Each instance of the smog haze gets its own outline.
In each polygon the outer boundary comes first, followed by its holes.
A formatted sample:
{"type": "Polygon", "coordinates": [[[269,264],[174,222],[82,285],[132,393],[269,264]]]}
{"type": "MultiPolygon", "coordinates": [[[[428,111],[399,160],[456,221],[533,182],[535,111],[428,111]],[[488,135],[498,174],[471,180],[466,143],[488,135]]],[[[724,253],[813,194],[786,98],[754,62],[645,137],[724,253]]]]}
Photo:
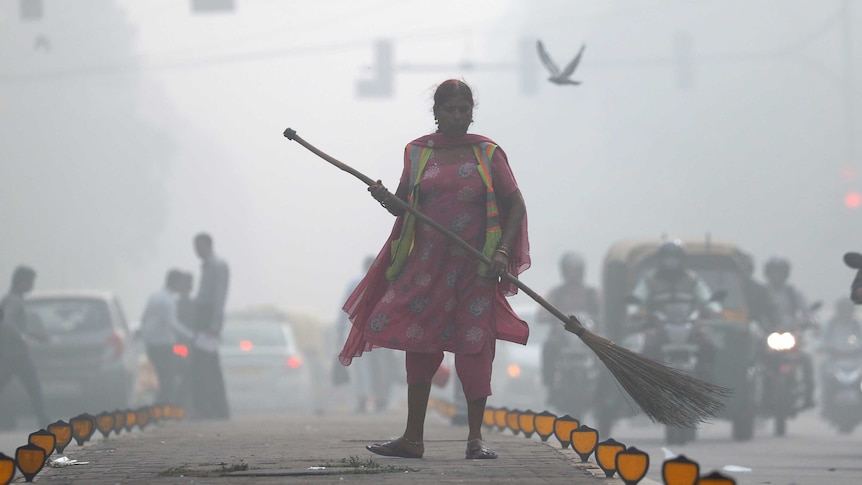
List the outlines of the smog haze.
{"type": "Polygon", "coordinates": [[[18,1],[0,1],[0,162],[3,245],[0,278],[22,262],[38,270],[37,289],[96,288],[116,291],[133,320],[170,266],[200,271],[191,245],[194,234],[207,230],[232,271],[229,307],[269,304],[335,319],[348,282],[359,274],[364,257],[381,249],[394,219],[370,197],[362,183],[281,136],[288,126],[324,151],[395,190],[405,143],[435,129],[430,104],[435,85],[446,78],[462,78],[473,87],[478,101],[471,130],[494,139],[506,152],[527,204],[533,266],[521,279],[542,294],[558,281],[557,262],[564,251],[580,251],[588,262],[587,281],[600,286],[601,263],[609,247],[620,239],[673,237],[730,241],[753,255],[758,270],[770,255],[786,256],[793,264],[791,279],[809,298],[830,304],[848,293],[852,272],[841,264],[842,253],[860,249],[862,211],[848,194],[861,192],[858,76],[852,63],[862,51],[862,7],[851,3],[810,1],[529,1],[483,2],[353,1],[289,2],[237,0],[233,12],[192,13],[189,2],[115,0],[45,1],[40,19],[22,18],[18,1]],[[585,43],[585,54],[574,75],[581,86],[551,85],[534,49],[539,38],[558,64],[565,65],[585,43]],[[364,96],[359,86],[374,84],[380,45],[390,48],[395,67],[390,94],[364,96]]]}

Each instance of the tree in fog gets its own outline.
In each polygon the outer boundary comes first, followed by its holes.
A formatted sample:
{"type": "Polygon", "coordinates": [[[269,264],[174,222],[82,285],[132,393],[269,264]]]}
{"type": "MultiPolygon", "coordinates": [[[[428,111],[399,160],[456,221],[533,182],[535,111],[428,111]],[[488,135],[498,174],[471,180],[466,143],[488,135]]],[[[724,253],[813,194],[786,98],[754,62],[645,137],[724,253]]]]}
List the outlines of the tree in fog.
{"type": "Polygon", "coordinates": [[[12,266],[25,260],[40,270],[43,286],[109,286],[120,263],[137,260],[151,250],[166,218],[166,177],[174,147],[169,134],[145,119],[142,91],[146,88],[135,66],[133,46],[135,32],[116,3],[108,0],[88,0],[71,2],[45,2],[41,19],[21,18],[18,1],[0,3],[0,177],[5,188],[0,192],[0,215],[3,250],[0,254],[0,270],[6,275],[12,266]]]}

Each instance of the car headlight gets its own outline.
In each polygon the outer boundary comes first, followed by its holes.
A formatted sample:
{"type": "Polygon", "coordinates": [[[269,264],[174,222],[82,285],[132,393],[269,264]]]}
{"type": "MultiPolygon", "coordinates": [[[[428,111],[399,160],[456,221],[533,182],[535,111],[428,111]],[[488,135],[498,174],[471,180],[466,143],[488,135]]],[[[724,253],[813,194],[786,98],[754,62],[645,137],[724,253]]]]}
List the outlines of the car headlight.
{"type": "Polygon", "coordinates": [[[793,349],[796,345],[796,338],[789,332],[780,333],[774,332],[767,337],[767,344],[771,349],[779,351],[784,351],[793,349]]]}

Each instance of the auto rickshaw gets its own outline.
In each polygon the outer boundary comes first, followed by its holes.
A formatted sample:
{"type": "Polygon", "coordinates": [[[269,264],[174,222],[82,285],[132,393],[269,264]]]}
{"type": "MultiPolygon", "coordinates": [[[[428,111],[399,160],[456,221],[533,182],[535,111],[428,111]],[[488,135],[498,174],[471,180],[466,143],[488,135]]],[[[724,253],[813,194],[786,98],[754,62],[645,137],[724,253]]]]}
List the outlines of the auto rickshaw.
{"type": "MultiPolygon", "coordinates": [[[[748,266],[748,258],[734,243],[706,240],[683,240],[687,254],[687,266],[702,277],[714,293],[722,293],[723,314],[699,320],[705,333],[717,350],[709,381],[734,390],[718,418],[732,421],[733,438],[738,441],[746,441],[752,438],[761,385],[757,355],[758,343],[762,338],[759,333],[759,327],[750,319],[744,290],[748,266]]],[[[662,241],[655,239],[632,239],[620,241],[611,246],[605,257],[602,276],[604,336],[635,351],[639,350],[627,321],[627,303],[634,288],[641,277],[656,264],[655,254],[662,241]]],[[[637,409],[616,386],[610,373],[606,369],[600,379],[596,407],[600,435],[608,436],[615,421],[634,415],[637,409]]],[[[692,429],[688,438],[678,442],[690,441],[695,436],[692,429]]],[[[669,429],[667,437],[671,442],[674,431],[669,429]]]]}

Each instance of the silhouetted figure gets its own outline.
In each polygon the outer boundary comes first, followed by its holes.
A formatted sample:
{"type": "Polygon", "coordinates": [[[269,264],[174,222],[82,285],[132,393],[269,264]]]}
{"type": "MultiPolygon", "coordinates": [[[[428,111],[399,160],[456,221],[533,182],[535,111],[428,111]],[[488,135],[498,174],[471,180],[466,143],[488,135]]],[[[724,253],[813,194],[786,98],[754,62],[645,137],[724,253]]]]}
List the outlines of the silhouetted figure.
{"type": "Polygon", "coordinates": [[[822,407],[821,412],[824,417],[828,417],[837,407],[843,407],[837,401],[841,398],[839,393],[847,390],[848,386],[854,386],[853,381],[839,380],[848,370],[844,367],[843,362],[858,362],[862,348],[862,325],[855,315],[855,307],[852,301],[845,298],[841,298],[835,303],[833,316],[826,323],[820,336],[823,352],[825,356],[821,366],[821,389],[822,407]]]}
{"type": "Polygon", "coordinates": [[[181,277],[178,285],[176,298],[178,319],[181,324],[190,329],[194,330],[195,306],[194,300],[191,297],[194,282],[194,278],[192,274],[188,272],[180,272],[181,277]]]}
{"type": "Polygon", "coordinates": [[[755,279],[754,272],[755,267],[753,260],[750,255],[746,255],[744,263],[745,272],[745,278],[743,282],[743,291],[750,320],[757,322],[764,331],[769,331],[775,328],[778,319],[776,311],[767,287],[755,279]]]}
{"type": "MultiPolygon", "coordinates": [[[[561,257],[559,264],[560,273],[563,282],[551,290],[548,296],[547,301],[564,313],[569,315],[586,314],[594,321],[598,321],[600,309],[599,295],[596,289],[584,283],[586,264],[581,256],[573,252],[568,252],[561,257]]],[[[548,390],[548,403],[562,409],[566,404],[558,393],[554,385],[561,354],[566,347],[572,345],[573,341],[567,334],[564,327],[556,324],[556,316],[545,310],[540,310],[537,320],[541,323],[547,325],[552,325],[542,349],[542,375],[543,383],[548,390]]]]}
{"type": "Polygon", "coordinates": [[[857,304],[862,304],[862,254],[855,252],[846,252],[843,257],[844,262],[849,268],[857,269],[857,273],[854,280],[851,285],[850,297],[853,302],[857,304]]]}
{"type": "Polygon", "coordinates": [[[179,291],[183,276],[179,270],[170,270],[167,274],[164,287],[154,293],[149,297],[141,319],[140,337],[144,344],[148,358],[155,368],[159,384],[159,389],[156,399],[156,403],[165,404],[176,404],[180,372],[180,357],[174,353],[174,345],[181,341],[181,336],[191,340],[193,336],[191,330],[180,323],[177,314],[177,303],[174,295],[179,291]]]}
{"type": "MultiPolygon", "coordinates": [[[[383,411],[388,407],[390,392],[395,372],[393,367],[396,363],[395,357],[390,349],[381,348],[369,353],[358,359],[350,366],[353,385],[356,397],[356,412],[363,413],[367,411],[371,401],[374,410],[383,411]]],[[[336,337],[339,346],[346,340],[350,327],[350,323],[347,313],[340,311],[337,322],[336,337]]],[[[364,275],[371,267],[375,256],[367,256],[363,263],[363,273],[351,281],[346,289],[345,300],[349,297],[364,275]]]]}
{"type": "Polygon", "coordinates": [[[190,355],[190,350],[194,341],[195,311],[195,304],[191,296],[195,279],[190,272],[181,272],[176,294],[176,305],[177,317],[180,324],[191,332],[191,338],[183,333],[179,335],[179,351],[178,368],[179,380],[177,387],[176,403],[189,409],[193,410],[192,394],[193,390],[192,385],[193,379],[190,355]]]}
{"type": "Polygon", "coordinates": [[[194,326],[195,339],[189,350],[192,381],[192,397],[194,417],[206,419],[228,419],[230,415],[218,350],[220,342],[229,282],[229,269],[227,263],[214,253],[212,237],[202,232],[194,238],[194,248],[197,255],[202,261],[200,281],[197,295],[194,300],[195,307],[194,326]]]}
{"type": "Polygon", "coordinates": [[[854,303],[858,304],[862,304],[862,270],[859,270],[851,286],[851,298],[854,303]]]}
{"type": "Polygon", "coordinates": [[[29,396],[33,407],[33,411],[38,421],[38,426],[43,427],[49,423],[45,410],[44,400],[41,387],[25,336],[30,336],[44,341],[49,339],[44,333],[44,329],[35,329],[29,326],[23,297],[33,289],[36,273],[32,268],[25,266],[18,266],[14,271],[10,290],[0,303],[0,391],[12,377],[18,377],[29,396]]]}
{"type": "MultiPolygon", "coordinates": [[[[801,332],[814,323],[808,304],[803,296],[789,281],[791,266],[787,259],[779,257],[772,257],[764,265],[763,273],[767,281],[767,289],[776,312],[777,324],[776,330],[801,332]]],[[[811,357],[800,349],[799,354],[803,372],[803,382],[805,389],[805,408],[810,408],[814,406],[814,390],[813,363],[811,357]]]]}
{"type": "Polygon", "coordinates": [[[862,324],[856,317],[854,313],[855,309],[853,303],[845,298],[840,298],[835,304],[833,316],[826,323],[820,337],[823,344],[829,348],[833,347],[840,348],[844,346],[852,345],[858,348],[862,347],[862,324]]]}

